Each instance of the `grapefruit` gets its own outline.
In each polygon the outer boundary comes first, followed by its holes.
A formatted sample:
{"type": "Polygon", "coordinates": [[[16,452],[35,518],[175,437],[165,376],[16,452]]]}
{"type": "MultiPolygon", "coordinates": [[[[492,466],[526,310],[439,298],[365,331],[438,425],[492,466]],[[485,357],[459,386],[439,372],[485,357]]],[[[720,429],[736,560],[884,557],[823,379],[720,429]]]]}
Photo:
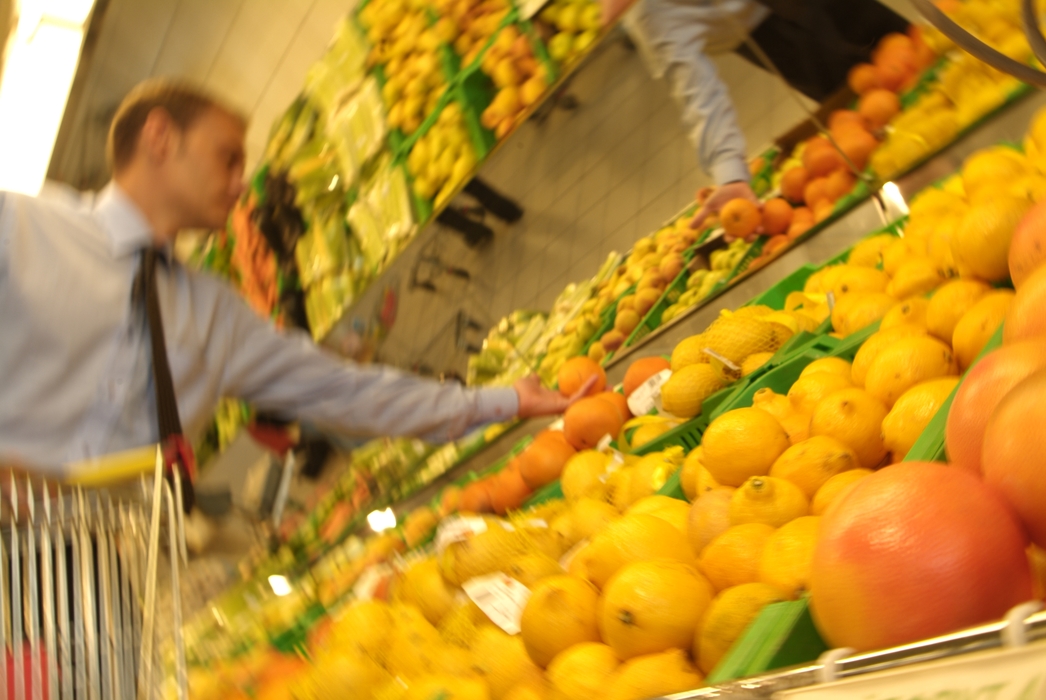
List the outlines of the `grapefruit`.
{"type": "Polygon", "coordinates": [[[1046,545],[1046,447],[1046,435],[1042,430],[1046,416],[1046,403],[1043,398],[1046,387],[1046,370],[1039,370],[1033,375],[1022,381],[1003,398],[989,419],[984,434],[982,453],[982,467],[985,481],[997,489],[1016,511],[1030,534],[1033,542],[1041,547],[1046,545]]]}
{"type": "Polygon", "coordinates": [[[1021,286],[1016,294],[1006,315],[1003,334],[1004,343],[1010,343],[1046,334],[1046,315],[1042,311],[1046,302],[1046,266],[1042,266],[1022,282],[1021,286]]]}
{"type": "Polygon", "coordinates": [[[1015,287],[1019,289],[1025,280],[1046,261],[1046,201],[1037,204],[1027,211],[1018,224],[1011,239],[1008,257],[1008,264],[1011,278],[1015,287]]]}
{"type": "Polygon", "coordinates": [[[859,481],[842,501],[837,501],[824,515],[811,569],[811,609],[817,628],[830,645],[863,651],[905,644],[997,619],[1018,603],[1031,599],[1032,577],[1025,551],[1026,539],[1018,519],[1003,499],[974,475],[939,463],[909,462],[887,467],[859,481]]]}
{"type": "Polygon", "coordinates": [[[1001,347],[988,354],[969,370],[954,397],[947,419],[945,437],[947,455],[952,464],[980,474],[983,439],[986,426],[996,407],[1011,390],[1032,374],[1046,366],[1046,338],[1028,340],[1001,347]]]}

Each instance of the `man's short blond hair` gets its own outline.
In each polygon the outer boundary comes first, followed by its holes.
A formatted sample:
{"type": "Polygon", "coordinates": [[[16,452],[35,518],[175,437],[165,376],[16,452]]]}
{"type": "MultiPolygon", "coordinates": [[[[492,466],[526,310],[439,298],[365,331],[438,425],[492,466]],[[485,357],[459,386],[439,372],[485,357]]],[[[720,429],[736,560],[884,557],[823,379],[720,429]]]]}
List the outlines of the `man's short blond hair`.
{"type": "Polygon", "coordinates": [[[110,127],[107,144],[107,157],[113,172],[119,172],[129,164],[134,156],[143,127],[150,113],[157,108],[163,109],[180,129],[186,130],[208,109],[217,109],[236,118],[245,124],[246,120],[243,116],[203,90],[189,83],[162,78],[148,80],[136,86],[123,100],[117,110],[110,127]]]}

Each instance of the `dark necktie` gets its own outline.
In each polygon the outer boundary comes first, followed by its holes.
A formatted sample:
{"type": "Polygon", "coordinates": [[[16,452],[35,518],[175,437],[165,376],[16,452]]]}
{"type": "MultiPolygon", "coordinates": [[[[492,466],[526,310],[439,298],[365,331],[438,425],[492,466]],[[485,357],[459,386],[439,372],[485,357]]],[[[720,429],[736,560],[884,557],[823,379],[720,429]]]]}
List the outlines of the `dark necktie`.
{"type": "Polygon", "coordinates": [[[177,468],[181,474],[183,505],[187,513],[191,508],[194,500],[192,484],[195,466],[191,447],[183,434],[168,360],[161,312],[158,299],[156,276],[157,251],[151,247],[143,250],[139,272],[135,286],[136,299],[144,301],[152,351],[152,361],[157,407],[159,437],[168,469],[177,468]]]}

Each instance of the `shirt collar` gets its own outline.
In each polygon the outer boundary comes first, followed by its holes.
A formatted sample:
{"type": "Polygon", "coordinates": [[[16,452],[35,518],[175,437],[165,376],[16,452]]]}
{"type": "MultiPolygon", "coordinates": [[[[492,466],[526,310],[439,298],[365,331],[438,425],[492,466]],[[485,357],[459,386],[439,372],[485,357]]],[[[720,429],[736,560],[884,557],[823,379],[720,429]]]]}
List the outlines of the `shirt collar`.
{"type": "Polygon", "coordinates": [[[95,202],[94,212],[102,221],[105,233],[108,238],[115,256],[122,257],[133,254],[142,249],[154,245],[154,237],[152,229],[142,212],[130,197],[114,182],[110,182],[100,193],[95,202]]]}

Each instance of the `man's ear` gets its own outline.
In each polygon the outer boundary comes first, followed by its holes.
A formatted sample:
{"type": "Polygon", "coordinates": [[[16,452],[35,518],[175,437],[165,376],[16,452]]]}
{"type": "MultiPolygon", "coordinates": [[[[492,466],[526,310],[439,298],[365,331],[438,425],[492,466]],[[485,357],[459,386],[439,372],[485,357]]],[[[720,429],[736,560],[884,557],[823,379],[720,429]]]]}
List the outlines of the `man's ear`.
{"type": "Polygon", "coordinates": [[[162,163],[173,152],[178,134],[176,125],[168,112],[163,107],[155,107],[147,116],[139,137],[138,150],[153,163],[162,163]]]}

